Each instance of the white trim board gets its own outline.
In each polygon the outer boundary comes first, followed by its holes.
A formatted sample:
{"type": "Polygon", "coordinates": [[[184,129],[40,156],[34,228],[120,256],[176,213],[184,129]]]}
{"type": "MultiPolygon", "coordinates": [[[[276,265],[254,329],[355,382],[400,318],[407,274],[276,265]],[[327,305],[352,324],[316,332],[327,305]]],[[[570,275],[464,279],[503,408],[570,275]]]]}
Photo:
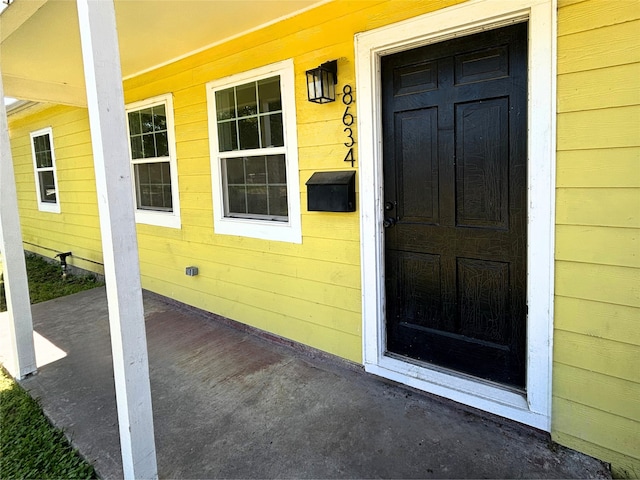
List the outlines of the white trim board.
{"type": "Polygon", "coordinates": [[[432,393],[547,431],[551,429],[551,390],[552,374],[554,263],[556,87],[556,0],[471,0],[464,3],[364,33],[355,35],[359,151],[358,158],[370,160],[361,162],[359,175],[362,279],[363,299],[363,360],[366,371],[432,393]],[[528,194],[527,351],[526,394],[444,370],[405,362],[385,355],[384,306],[384,267],[382,138],[380,60],[382,56],[439,41],[521,21],[529,21],[528,54],[528,194]]]}

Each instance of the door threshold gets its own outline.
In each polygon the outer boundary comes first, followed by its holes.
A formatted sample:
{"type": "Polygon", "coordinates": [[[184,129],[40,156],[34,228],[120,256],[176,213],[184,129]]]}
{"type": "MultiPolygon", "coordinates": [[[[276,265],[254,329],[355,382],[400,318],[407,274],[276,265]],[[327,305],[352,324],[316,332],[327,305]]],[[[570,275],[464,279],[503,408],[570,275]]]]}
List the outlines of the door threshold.
{"type": "Polygon", "coordinates": [[[383,356],[390,358],[395,359],[401,362],[412,364],[422,368],[454,377],[458,377],[462,379],[491,387],[496,389],[500,389],[520,396],[526,399],[526,390],[515,386],[511,386],[478,377],[459,371],[432,363],[416,359],[400,354],[388,351],[383,356]]]}
{"type": "Polygon", "coordinates": [[[494,414],[543,430],[548,432],[548,420],[546,415],[531,409],[526,392],[445,369],[420,362],[408,361],[406,357],[392,354],[385,354],[380,356],[377,364],[365,363],[365,370],[369,373],[410,386],[417,389],[433,394],[494,414]]]}

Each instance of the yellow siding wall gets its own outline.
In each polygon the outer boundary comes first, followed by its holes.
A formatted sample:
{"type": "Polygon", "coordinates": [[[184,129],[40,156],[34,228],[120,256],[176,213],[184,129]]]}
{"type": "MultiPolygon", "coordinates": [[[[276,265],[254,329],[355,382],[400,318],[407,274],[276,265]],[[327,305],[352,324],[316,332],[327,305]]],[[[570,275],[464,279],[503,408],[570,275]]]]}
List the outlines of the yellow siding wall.
{"type": "MultiPolygon", "coordinates": [[[[359,214],[306,212],[306,181],[314,171],[347,169],[351,166],[342,161],[346,152],[342,120],[344,108],[341,102],[320,106],[307,102],[305,70],[330,59],[339,59],[339,91],[347,83],[353,87],[355,101],[350,111],[355,114],[358,96],[355,91],[354,34],[452,5],[463,0],[373,1],[331,3],[137,77],[125,81],[125,100],[129,103],[167,93],[173,94],[182,229],[174,229],[138,224],[138,236],[143,287],[178,300],[357,362],[362,361],[359,214]],[[303,241],[301,245],[214,234],[213,223],[206,95],[206,82],[283,60],[293,58],[295,67],[303,241]],[[187,265],[199,266],[199,276],[187,277],[183,271],[187,265]]],[[[11,134],[24,236],[27,248],[51,257],[57,251],[73,250],[71,263],[90,270],[97,270],[101,258],[95,189],[86,109],[51,107],[32,114],[14,116],[11,120],[11,134]],[[52,125],[60,192],[61,214],[38,212],[28,132],[52,125]]]]}
{"type": "MultiPolygon", "coordinates": [[[[333,2],[124,82],[127,103],[171,92],[174,99],[182,229],[137,225],[144,288],[361,363],[361,299],[358,213],[330,213],[306,212],[306,181],[315,170],[346,169],[341,102],[319,106],[306,101],[304,70],[338,57],[339,90],[347,83],[355,87],[353,34],[454,4],[460,0],[393,1],[333,2]],[[205,83],[210,81],[289,58],[295,63],[303,241],[301,245],[214,234],[205,83]],[[198,265],[201,274],[187,278],[184,267],[198,265]]],[[[558,123],[555,316],[553,390],[553,438],[559,442],[611,462],[619,473],[640,474],[640,107],[638,80],[640,76],[640,14],[636,0],[559,0],[558,123]]],[[[11,133],[25,241],[101,261],[97,214],[86,110],[56,107],[11,122],[11,133]],[[53,125],[62,214],[38,213],[28,133],[33,130],[53,125]]],[[[86,261],[82,268],[96,268],[86,261]]]]}
{"type": "Polygon", "coordinates": [[[68,258],[68,264],[103,274],[101,246],[94,173],[87,113],[85,109],[55,106],[15,118],[11,118],[10,133],[23,238],[25,248],[50,258],[60,252],[71,251],[74,255],[68,258]],[[30,144],[30,132],[52,126],[53,140],[59,191],[58,199],[61,206],[60,213],[40,212],[38,208],[33,159],[30,144]]]}
{"type": "Polygon", "coordinates": [[[340,101],[326,105],[311,104],[306,99],[305,70],[332,59],[338,59],[339,91],[348,82],[355,90],[354,33],[414,16],[455,2],[432,1],[410,2],[369,1],[365,2],[342,2],[326,5],[125,82],[125,101],[132,102],[169,92],[174,96],[182,230],[173,230],[139,224],[140,256],[144,287],[159,293],[360,363],[362,358],[359,220],[358,213],[321,213],[306,211],[306,182],[314,171],[349,169],[350,165],[342,161],[346,153],[342,119],[344,107],[340,101]],[[210,81],[287,59],[294,59],[297,110],[303,241],[301,245],[214,234],[213,224],[206,95],[205,84],[210,81]],[[188,265],[198,265],[200,273],[197,277],[186,277],[183,269],[188,265]]]}
{"type": "Polygon", "coordinates": [[[553,384],[553,438],[559,442],[612,463],[616,474],[637,477],[640,473],[640,45],[640,3],[634,0],[593,0],[578,2],[560,0],[558,16],[558,109],[555,322],[553,384]]]}

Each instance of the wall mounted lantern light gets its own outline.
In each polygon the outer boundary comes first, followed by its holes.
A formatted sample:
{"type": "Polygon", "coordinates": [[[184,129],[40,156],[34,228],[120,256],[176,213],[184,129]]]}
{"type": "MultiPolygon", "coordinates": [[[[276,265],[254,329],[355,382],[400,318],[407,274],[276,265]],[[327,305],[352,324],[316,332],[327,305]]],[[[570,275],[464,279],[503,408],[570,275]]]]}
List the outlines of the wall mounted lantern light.
{"type": "Polygon", "coordinates": [[[337,60],[333,60],[325,63],[316,68],[306,71],[307,80],[308,98],[309,102],[322,103],[326,103],[335,101],[335,87],[337,83],[337,60]]]}

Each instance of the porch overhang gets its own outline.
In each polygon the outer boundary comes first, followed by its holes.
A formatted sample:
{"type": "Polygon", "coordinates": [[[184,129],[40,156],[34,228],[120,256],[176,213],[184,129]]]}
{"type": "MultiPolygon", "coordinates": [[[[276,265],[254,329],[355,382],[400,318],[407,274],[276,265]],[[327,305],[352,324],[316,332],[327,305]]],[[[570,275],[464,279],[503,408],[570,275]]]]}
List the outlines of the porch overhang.
{"type": "MultiPolygon", "coordinates": [[[[115,0],[115,5],[122,74],[124,79],[168,63],[276,21],[296,14],[326,1],[310,0],[185,0],[176,1],[156,0],[115,0]]],[[[0,15],[0,57],[5,95],[22,100],[80,106],[87,106],[76,3],[64,0],[14,0],[0,15]]]]}
{"type": "MultiPolygon", "coordinates": [[[[214,0],[208,1],[106,0],[6,0],[0,12],[0,95],[19,99],[16,111],[33,102],[88,107],[106,282],[124,478],[157,478],[157,471],[144,318],[130,172],[122,79],[156,68],[316,5],[317,0],[214,0]]],[[[3,265],[8,295],[8,313],[11,324],[13,375],[22,378],[34,372],[36,367],[29,299],[7,118],[4,103],[0,108],[0,247],[5,261],[3,265]]]]}

